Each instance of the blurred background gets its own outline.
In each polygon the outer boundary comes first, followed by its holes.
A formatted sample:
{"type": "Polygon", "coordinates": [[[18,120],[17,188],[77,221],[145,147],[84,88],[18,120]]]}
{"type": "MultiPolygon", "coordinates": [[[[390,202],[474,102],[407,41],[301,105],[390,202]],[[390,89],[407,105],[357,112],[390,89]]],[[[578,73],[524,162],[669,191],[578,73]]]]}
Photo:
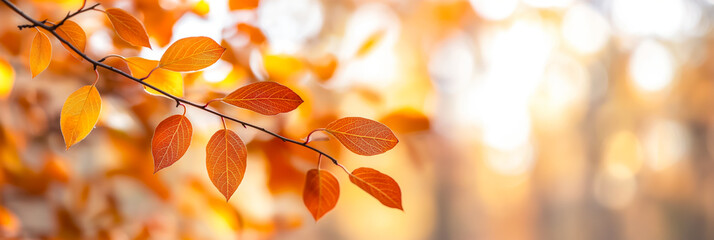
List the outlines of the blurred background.
{"type": "MultiPolygon", "coordinates": [[[[148,94],[137,84],[107,71],[100,71],[99,89],[104,101],[99,122],[87,139],[65,151],[59,127],[59,112],[66,97],[77,88],[95,81],[90,63],[77,61],[53,38],[53,60],[49,69],[32,80],[27,61],[34,30],[18,30],[16,26],[27,22],[0,4],[0,206],[0,238],[113,239],[672,239],[714,239],[714,80],[714,0],[469,0],[439,1],[419,0],[100,0],[102,8],[117,7],[127,10],[145,23],[154,49],[133,48],[117,37],[104,15],[91,11],[74,18],[88,35],[87,54],[95,59],[111,54],[159,59],[166,47],[175,40],[190,36],[209,36],[228,48],[221,61],[204,71],[184,74],[186,99],[203,103],[254,81],[273,80],[290,87],[306,101],[297,110],[271,118],[217,103],[211,107],[298,140],[339,117],[359,116],[381,121],[393,130],[401,141],[392,151],[368,158],[348,152],[334,140],[313,143],[331,154],[350,169],[367,166],[392,176],[401,186],[405,212],[387,208],[355,186],[339,168],[323,163],[340,181],[342,193],[336,208],[316,224],[302,202],[301,194],[306,171],[316,166],[317,154],[230,123],[249,147],[247,176],[228,203],[209,181],[205,168],[205,144],[213,133],[222,127],[219,118],[194,109],[187,110],[194,127],[193,143],[182,160],[154,175],[150,144],[155,126],[166,117],[183,112],[169,99],[148,94]]],[[[22,10],[37,19],[58,20],[81,5],[82,0],[14,0],[22,10]]],[[[112,58],[108,64],[126,70],[125,63],[112,58]]]]}

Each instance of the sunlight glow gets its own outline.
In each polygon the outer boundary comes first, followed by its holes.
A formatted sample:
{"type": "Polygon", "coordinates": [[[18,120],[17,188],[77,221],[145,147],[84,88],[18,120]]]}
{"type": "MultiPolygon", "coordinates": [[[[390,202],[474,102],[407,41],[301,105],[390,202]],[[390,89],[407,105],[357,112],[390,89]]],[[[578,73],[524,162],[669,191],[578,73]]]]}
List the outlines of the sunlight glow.
{"type": "Polygon", "coordinates": [[[517,7],[519,2],[518,0],[500,0],[496,1],[488,0],[470,0],[471,5],[478,14],[484,18],[490,20],[501,20],[505,19],[511,15],[517,7]]]}
{"type": "Polygon", "coordinates": [[[14,70],[11,65],[4,60],[5,59],[0,58],[0,99],[4,99],[8,97],[12,89],[15,79],[15,74],[14,70]]]}
{"type": "Polygon", "coordinates": [[[510,150],[505,151],[493,148],[487,148],[485,155],[486,163],[495,171],[501,174],[508,175],[518,175],[527,172],[532,168],[534,161],[534,147],[529,143],[525,143],[510,150]]]}
{"type": "Polygon", "coordinates": [[[602,205],[614,209],[620,209],[626,206],[630,203],[635,195],[637,186],[633,172],[623,165],[615,163],[611,163],[604,166],[596,175],[594,185],[594,193],[596,200],[602,205]]]}
{"type": "Polygon", "coordinates": [[[258,25],[261,29],[271,44],[271,49],[273,53],[294,53],[298,51],[307,40],[317,35],[322,29],[324,18],[323,7],[321,1],[317,0],[262,0],[258,8],[258,25]]]}
{"type": "Polygon", "coordinates": [[[683,124],[672,120],[658,120],[649,126],[644,135],[643,145],[646,157],[646,162],[648,166],[655,170],[663,170],[684,159],[688,156],[690,149],[689,149],[692,142],[690,133],[683,124]]]}
{"type": "Polygon", "coordinates": [[[638,35],[655,35],[668,38],[676,38],[682,31],[687,18],[696,17],[696,15],[688,15],[686,6],[683,0],[629,0],[627,1],[612,1],[611,15],[613,23],[619,30],[629,34],[638,35]]]}
{"type": "Polygon", "coordinates": [[[395,46],[398,42],[401,27],[399,18],[391,8],[381,3],[372,3],[363,5],[355,11],[353,15],[349,18],[344,36],[341,43],[340,50],[337,54],[339,59],[351,59],[348,64],[342,66],[343,68],[336,73],[335,79],[329,85],[336,87],[342,87],[366,84],[375,88],[385,87],[394,82],[397,76],[398,62],[395,46]],[[380,31],[384,31],[382,37],[376,41],[370,51],[361,57],[355,56],[358,51],[370,37],[380,31]]]}
{"type": "Polygon", "coordinates": [[[674,58],[668,49],[657,41],[647,40],[638,45],[630,57],[629,68],[629,72],[637,87],[646,91],[657,91],[667,87],[674,78],[675,70],[675,62],[674,58]]]}
{"type": "Polygon", "coordinates": [[[587,3],[579,3],[568,10],[563,18],[562,25],[562,34],[566,43],[577,51],[584,54],[592,54],[602,49],[608,42],[610,35],[610,27],[606,19],[596,10],[587,3]]]}

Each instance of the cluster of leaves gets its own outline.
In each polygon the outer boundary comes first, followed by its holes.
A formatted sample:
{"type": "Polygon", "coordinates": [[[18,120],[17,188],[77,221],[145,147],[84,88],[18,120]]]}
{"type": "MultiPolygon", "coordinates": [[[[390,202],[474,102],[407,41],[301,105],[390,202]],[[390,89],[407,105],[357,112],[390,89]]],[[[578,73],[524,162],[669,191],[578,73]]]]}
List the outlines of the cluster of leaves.
{"type": "MultiPolygon", "coordinates": [[[[175,163],[184,155],[190,146],[193,132],[192,122],[186,117],[186,106],[180,102],[191,103],[183,99],[183,82],[173,80],[182,78],[180,73],[202,70],[218,61],[226,49],[209,37],[187,37],[172,43],[158,61],[137,57],[109,56],[119,58],[126,62],[131,76],[144,85],[147,92],[172,98],[185,108],[183,114],[170,116],[157,125],[151,144],[155,173],[175,163]]],[[[323,156],[328,157],[348,174],[351,182],[374,197],[386,206],[403,210],[400,189],[396,181],[387,175],[370,168],[359,168],[350,172],[333,158],[310,146],[310,134],[304,143],[288,139],[260,128],[261,130],[281,139],[313,150],[319,154],[317,168],[308,171],[303,192],[304,203],[316,221],[336,206],[340,191],[337,179],[329,171],[320,169],[320,161],[323,156]]],[[[206,147],[206,166],[210,180],[228,201],[245,176],[247,153],[246,145],[236,133],[225,126],[225,115],[210,110],[224,121],[223,128],[214,133],[206,147]]],[[[334,121],[314,131],[323,131],[330,134],[349,150],[360,155],[370,156],[383,153],[395,147],[399,141],[389,128],[382,123],[359,117],[346,117],[334,121]]],[[[303,103],[302,98],[289,88],[276,82],[264,81],[243,86],[222,98],[209,101],[219,101],[265,115],[274,115],[292,111],[303,103]]],[[[71,94],[63,105],[60,118],[60,126],[67,149],[87,137],[98,121],[101,108],[101,97],[95,85],[99,78],[99,74],[94,84],[82,87],[71,94]]],[[[49,66],[52,53],[52,46],[48,37],[43,31],[54,33],[70,53],[79,60],[87,58],[83,53],[86,46],[86,35],[81,26],[69,19],[70,15],[57,24],[34,26],[37,31],[32,43],[30,53],[30,69],[34,78],[49,66]]],[[[151,48],[148,35],[143,24],[126,11],[115,8],[100,10],[95,5],[89,8],[81,7],[77,14],[90,9],[105,13],[119,37],[132,45],[151,48]]],[[[246,126],[258,127],[230,118],[246,126]]],[[[199,108],[207,111],[208,103],[199,108]]],[[[201,105],[190,103],[194,108],[201,105]]],[[[122,70],[111,68],[116,73],[122,70]]]]}

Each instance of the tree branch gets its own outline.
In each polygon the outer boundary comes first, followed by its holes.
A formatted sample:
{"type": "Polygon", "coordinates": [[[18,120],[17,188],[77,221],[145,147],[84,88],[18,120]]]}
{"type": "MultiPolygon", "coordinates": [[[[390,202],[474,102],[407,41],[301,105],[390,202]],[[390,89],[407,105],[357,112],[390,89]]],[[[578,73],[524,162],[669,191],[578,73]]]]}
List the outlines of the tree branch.
{"type": "Polygon", "coordinates": [[[98,61],[89,57],[78,49],[65,39],[58,35],[55,30],[67,20],[77,15],[77,14],[91,10],[99,6],[99,2],[87,8],[82,8],[75,12],[68,15],[58,23],[50,26],[46,24],[48,20],[40,21],[36,20],[29,16],[19,9],[12,3],[7,0],[0,0],[12,10],[32,24],[17,26],[21,29],[31,27],[39,27],[46,30],[70,48],[74,52],[92,64],[94,68],[100,67],[106,69],[154,90],[171,99],[175,100],[179,104],[184,104],[205,111],[214,115],[240,124],[246,127],[252,128],[268,134],[283,141],[298,145],[309,149],[330,159],[336,165],[342,167],[335,158],[314,147],[310,146],[305,141],[305,143],[282,136],[265,128],[245,122],[208,108],[207,105],[198,104],[170,94],[142,80],[134,77],[123,71],[103,63],[104,58],[98,61]]]}

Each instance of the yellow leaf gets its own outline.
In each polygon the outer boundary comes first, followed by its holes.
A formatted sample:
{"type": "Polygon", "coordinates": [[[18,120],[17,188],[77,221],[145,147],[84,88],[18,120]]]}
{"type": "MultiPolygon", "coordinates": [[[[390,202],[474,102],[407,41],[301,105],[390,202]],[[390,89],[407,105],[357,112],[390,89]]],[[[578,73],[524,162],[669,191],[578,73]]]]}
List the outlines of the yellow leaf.
{"type": "Polygon", "coordinates": [[[359,49],[357,50],[356,55],[358,57],[362,57],[364,56],[371,51],[384,36],[386,31],[382,30],[373,34],[369,37],[367,39],[359,49]]]}
{"type": "Polygon", "coordinates": [[[304,69],[304,65],[302,61],[295,57],[288,55],[281,54],[279,55],[265,55],[263,58],[263,62],[266,73],[267,72],[270,79],[276,81],[284,81],[289,79],[294,76],[300,72],[304,69]]]}
{"type": "Polygon", "coordinates": [[[49,38],[43,33],[38,31],[33,40],[30,51],[30,59],[29,57],[31,73],[33,78],[39,74],[46,69],[49,65],[51,60],[52,52],[51,44],[49,38]]]}
{"type": "MultiPolygon", "coordinates": [[[[84,52],[86,45],[86,35],[83,29],[76,23],[70,20],[68,20],[56,30],[59,36],[66,40],[81,52],[84,52]]],[[[72,50],[69,46],[63,43],[62,45],[69,51],[72,56],[81,61],[83,58],[72,50]]]]}
{"type": "Polygon", "coordinates": [[[105,14],[106,13],[116,32],[119,36],[121,38],[127,42],[135,46],[143,46],[149,48],[151,48],[148,35],[144,26],[140,21],[125,11],[121,9],[114,8],[110,8],[105,10],[105,14]]]}
{"type": "Polygon", "coordinates": [[[0,57],[0,99],[4,99],[8,97],[12,89],[15,78],[15,75],[14,70],[11,65],[2,59],[0,57]]]}
{"type": "Polygon", "coordinates": [[[66,144],[67,149],[80,141],[86,137],[94,127],[98,120],[101,108],[101,99],[99,93],[94,85],[82,87],[70,95],[65,102],[61,110],[60,123],[61,130],[66,144]]]}
{"type": "Polygon", "coordinates": [[[172,44],[166,51],[159,62],[159,67],[169,70],[176,71],[196,71],[207,67],[219,60],[225,49],[212,39],[207,37],[187,37],[179,40],[172,44]]]}
{"type": "MultiPolygon", "coordinates": [[[[158,68],[151,73],[150,77],[144,80],[145,82],[154,86],[172,95],[179,97],[184,97],[184,87],[183,78],[180,73],[158,68]]],[[[136,78],[145,78],[152,70],[158,66],[159,62],[154,60],[150,60],[138,57],[131,57],[125,59],[132,75],[136,78]]],[[[156,95],[163,96],[161,93],[150,88],[144,87],[148,93],[156,95]]]]}

